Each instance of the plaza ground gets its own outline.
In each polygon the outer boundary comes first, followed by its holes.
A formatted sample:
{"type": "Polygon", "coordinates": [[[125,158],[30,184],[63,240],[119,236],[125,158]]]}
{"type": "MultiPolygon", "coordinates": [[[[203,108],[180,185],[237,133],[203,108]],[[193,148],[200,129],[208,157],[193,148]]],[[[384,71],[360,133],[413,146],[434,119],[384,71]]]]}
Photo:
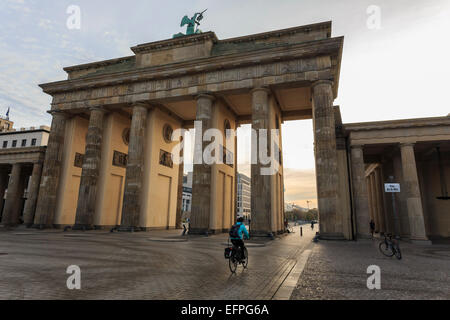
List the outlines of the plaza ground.
{"type": "Polygon", "coordinates": [[[355,242],[321,242],[315,245],[300,279],[291,297],[292,300],[355,300],[359,299],[368,300],[423,299],[450,299],[450,244],[437,244],[430,246],[423,246],[413,245],[402,241],[400,244],[403,256],[402,260],[384,257],[378,250],[379,239],[372,240],[362,240],[355,242]],[[378,265],[381,270],[381,290],[368,290],[366,285],[368,276],[367,269],[370,265],[378,265]]]}
{"type": "Polygon", "coordinates": [[[303,226],[304,236],[300,238],[299,227],[295,228],[295,233],[281,237],[273,241],[257,242],[248,242],[249,256],[249,270],[243,270],[241,266],[235,276],[231,274],[223,254],[227,239],[226,235],[182,238],[179,231],[154,231],[146,233],[110,233],[106,231],[81,232],[43,231],[24,229],[12,231],[0,230],[0,299],[175,299],[223,300],[246,299],[253,300],[286,299],[390,299],[408,298],[448,299],[450,290],[448,271],[450,259],[450,246],[417,247],[401,243],[405,260],[399,261],[383,257],[377,250],[375,242],[368,241],[350,242],[311,242],[314,233],[309,226],[303,226]],[[366,288],[367,268],[371,264],[379,265],[382,270],[382,291],[371,291],[366,288]],[[74,264],[81,268],[81,290],[68,290],[66,268],[74,264]]]}
{"type": "Polygon", "coordinates": [[[208,237],[191,237],[186,241],[182,241],[180,230],[168,231],[156,231],[145,233],[110,233],[106,231],[81,232],[43,231],[24,229],[13,231],[0,231],[0,299],[202,299],[251,299],[272,299],[296,263],[296,257],[306,248],[312,245],[313,232],[307,227],[303,238],[297,233],[264,243],[248,243],[249,258],[249,269],[244,271],[240,266],[236,275],[232,275],[228,267],[228,261],[223,258],[227,240],[226,234],[208,237]],[[68,276],[66,268],[74,264],[81,268],[81,290],[68,290],[66,286],[68,276]]]}

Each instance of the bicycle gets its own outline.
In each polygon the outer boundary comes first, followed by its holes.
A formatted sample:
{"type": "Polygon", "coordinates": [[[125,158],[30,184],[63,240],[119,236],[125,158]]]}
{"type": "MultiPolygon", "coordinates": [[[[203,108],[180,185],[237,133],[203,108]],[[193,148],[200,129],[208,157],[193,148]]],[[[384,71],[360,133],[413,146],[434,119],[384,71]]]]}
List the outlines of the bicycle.
{"type": "Polygon", "coordinates": [[[240,255],[239,248],[234,245],[234,243],[230,248],[230,245],[228,241],[228,246],[225,250],[225,259],[229,259],[229,266],[230,270],[232,273],[236,273],[237,268],[240,263],[245,268],[243,269],[247,269],[248,265],[248,252],[246,247],[244,245],[243,256],[244,257],[239,257],[240,255]]]}
{"type": "Polygon", "coordinates": [[[398,241],[397,239],[393,239],[393,235],[391,234],[384,235],[384,240],[380,242],[379,247],[380,252],[384,255],[388,257],[392,257],[395,255],[398,260],[402,260],[402,256],[398,241]]]}

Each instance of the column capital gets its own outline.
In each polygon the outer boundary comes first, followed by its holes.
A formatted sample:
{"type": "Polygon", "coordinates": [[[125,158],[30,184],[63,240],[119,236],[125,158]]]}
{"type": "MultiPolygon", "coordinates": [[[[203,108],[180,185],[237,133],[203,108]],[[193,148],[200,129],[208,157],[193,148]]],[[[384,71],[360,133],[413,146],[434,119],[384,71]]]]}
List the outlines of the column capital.
{"type": "Polygon", "coordinates": [[[255,92],[261,91],[265,92],[269,95],[271,94],[271,90],[267,87],[255,87],[257,88],[253,88],[251,91],[252,95],[255,92]]]}
{"type": "Polygon", "coordinates": [[[50,110],[46,112],[48,113],[53,116],[53,117],[58,116],[66,118],[70,118],[72,116],[69,113],[63,110],[58,110],[54,109],[56,110],[50,110]]]}
{"type": "Polygon", "coordinates": [[[195,100],[204,99],[208,99],[212,101],[213,103],[216,99],[215,96],[213,94],[206,92],[205,93],[201,93],[196,96],[195,95],[195,100]]]}
{"type": "Polygon", "coordinates": [[[350,149],[359,149],[363,150],[365,146],[366,145],[360,144],[354,144],[350,146],[350,149]]]}
{"type": "Polygon", "coordinates": [[[91,107],[90,106],[89,111],[93,112],[91,111],[100,111],[104,113],[108,111],[103,107],[97,106],[93,107],[91,107]]]}
{"type": "Polygon", "coordinates": [[[140,108],[151,109],[152,107],[149,102],[145,101],[139,101],[132,103],[131,106],[133,109],[136,108],[140,108]]]}
{"type": "Polygon", "coordinates": [[[401,148],[406,147],[414,147],[416,143],[412,142],[407,142],[409,143],[401,143],[399,144],[401,148]]]}
{"type": "Polygon", "coordinates": [[[323,85],[328,85],[332,87],[334,86],[334,82],[330,80],[320,80],[313,82],[311,86],[312,89],[314,90],[316,86],[323,85]]]}

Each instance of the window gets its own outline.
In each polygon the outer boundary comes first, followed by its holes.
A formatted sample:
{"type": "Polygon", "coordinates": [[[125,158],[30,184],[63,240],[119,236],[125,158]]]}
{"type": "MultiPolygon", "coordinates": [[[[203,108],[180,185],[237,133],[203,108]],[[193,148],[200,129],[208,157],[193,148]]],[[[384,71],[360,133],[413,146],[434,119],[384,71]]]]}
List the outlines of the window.
{"type": "Polygon", "coordinates": [[[3,144],[3,148],[7,148],[8,145],[8,141],[4,141],[3,144]]]}
{"type": "Polygon", "coordinates": [[[13,148],[17,146],[17,140],[13,140],[12,142],[12,146],[13,148]]]}
{"type": "Polygon", "coordinates": [[[23,139],[21,143],[21,146],[23,147],[27,146],[26,145],[27,140],[25,139],[23,139]]]}
{"type": "Polygon", "coordinates": [[[34,146],[36,146],[37,140],[35,137],[34,139],[32,139],[31,145],[34,146]]]}

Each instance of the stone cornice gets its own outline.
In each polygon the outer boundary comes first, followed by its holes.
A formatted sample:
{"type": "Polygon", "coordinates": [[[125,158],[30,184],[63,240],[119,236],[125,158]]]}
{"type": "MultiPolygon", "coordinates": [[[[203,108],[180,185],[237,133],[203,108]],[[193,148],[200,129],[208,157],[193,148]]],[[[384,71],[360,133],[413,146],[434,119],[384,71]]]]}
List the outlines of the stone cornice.
{"type": "Polygon", "coordinates": [[[151,52],[165,49],[193,44],[201,43],[207,41],[212,41],[215,43],[219,41],[215,33],[211,32],[204,33],[193,35],[180,37],[178,38],[165,40],[143,44],[130,48],[135,54],[151,52]]]}
{"type": "MultiPolygon", "coordinates": [[[[143,53],[181,46],[188,44],[202,42],[209,40],[211,40],[215,43],[219,43],[223,44],[228,43],[236,43],[249,42],[292,34],[309,32],[314,30],[327,29],[331,33],[332,21],[326,21],[328,22],[319,23],[297,27],[267,32],[251,35],[227,39],[219,40],[218,39],[214,32],[207,32],[200,34],[164,40],[139,45],[129,48],[136,54],[143,53]]],[[[109,66],[128,61],[130,61],[136,56],[128,56],[119,58],[73,66],[63,68],[64,71],[69,72],[84,70],[93,68],[109,66]]]]}
{"type": "Polygon", "coordinates": [[[219,43],[236,43],[249,42],[267,39],[276,37],[280,37],[284,35],[289,35],[299,33],[307,33],[312,31],[324,29],[329,31],[331,34],[332,22],[330,21],[325,22],[296,27],[289,28],[280,30],[272,31],[256,34],[245,36],[227,39],[219,40],[219,43]]]}
{"type": "Polygon", "coordinates": [[[400,120],[386,121],[373,122],[344,124],[344,127],[347,132],[362,131],[380,130],[391,129],[400,129],[421,127],[440,126],[450,126],[450,118],[448,115],[447,117],[443,117],[421,118],[400,120]]]}
{"type": "Polygon", "coordinates": [[[93,68],[104,67],[112,65],[116,65],[123,62],[127,62],[132,60],[136,57],[134,56],[126,56],[128,57],[124,57],[113,59],[101,61],[90,63],[79,65],[63,68],[64,71],[69,72],[85,70],[93,68]]]}
{"type": "Polygon", "coordinates": [[[1,149],[0,152],[0,157],[5,155],[14,154],[20,154],[39,153],[45,153],[47,148],[46,146],[39,146],[41,147],[37,147],[13,148],[1,149]]]}
{"type": "Polygon", "coordinates": [[[87,78],[67,80],[39,85],[44,91],[49,94],[115,85],[120,84],[137,82],[149,80],[155,80],[217,70],[240,67],[265,64],[265,63],[286,61],[294,59],[299,59],[323,55],[339,55],[342,50],[343,42],[343,37],[306,42],[295,45],[289,45],[289,50],[284,46],[268,49],[262,49],[255,51],[203,58],[195,60],[148,68],[134,69],[129,71],[104,74],[87,78]]]}

